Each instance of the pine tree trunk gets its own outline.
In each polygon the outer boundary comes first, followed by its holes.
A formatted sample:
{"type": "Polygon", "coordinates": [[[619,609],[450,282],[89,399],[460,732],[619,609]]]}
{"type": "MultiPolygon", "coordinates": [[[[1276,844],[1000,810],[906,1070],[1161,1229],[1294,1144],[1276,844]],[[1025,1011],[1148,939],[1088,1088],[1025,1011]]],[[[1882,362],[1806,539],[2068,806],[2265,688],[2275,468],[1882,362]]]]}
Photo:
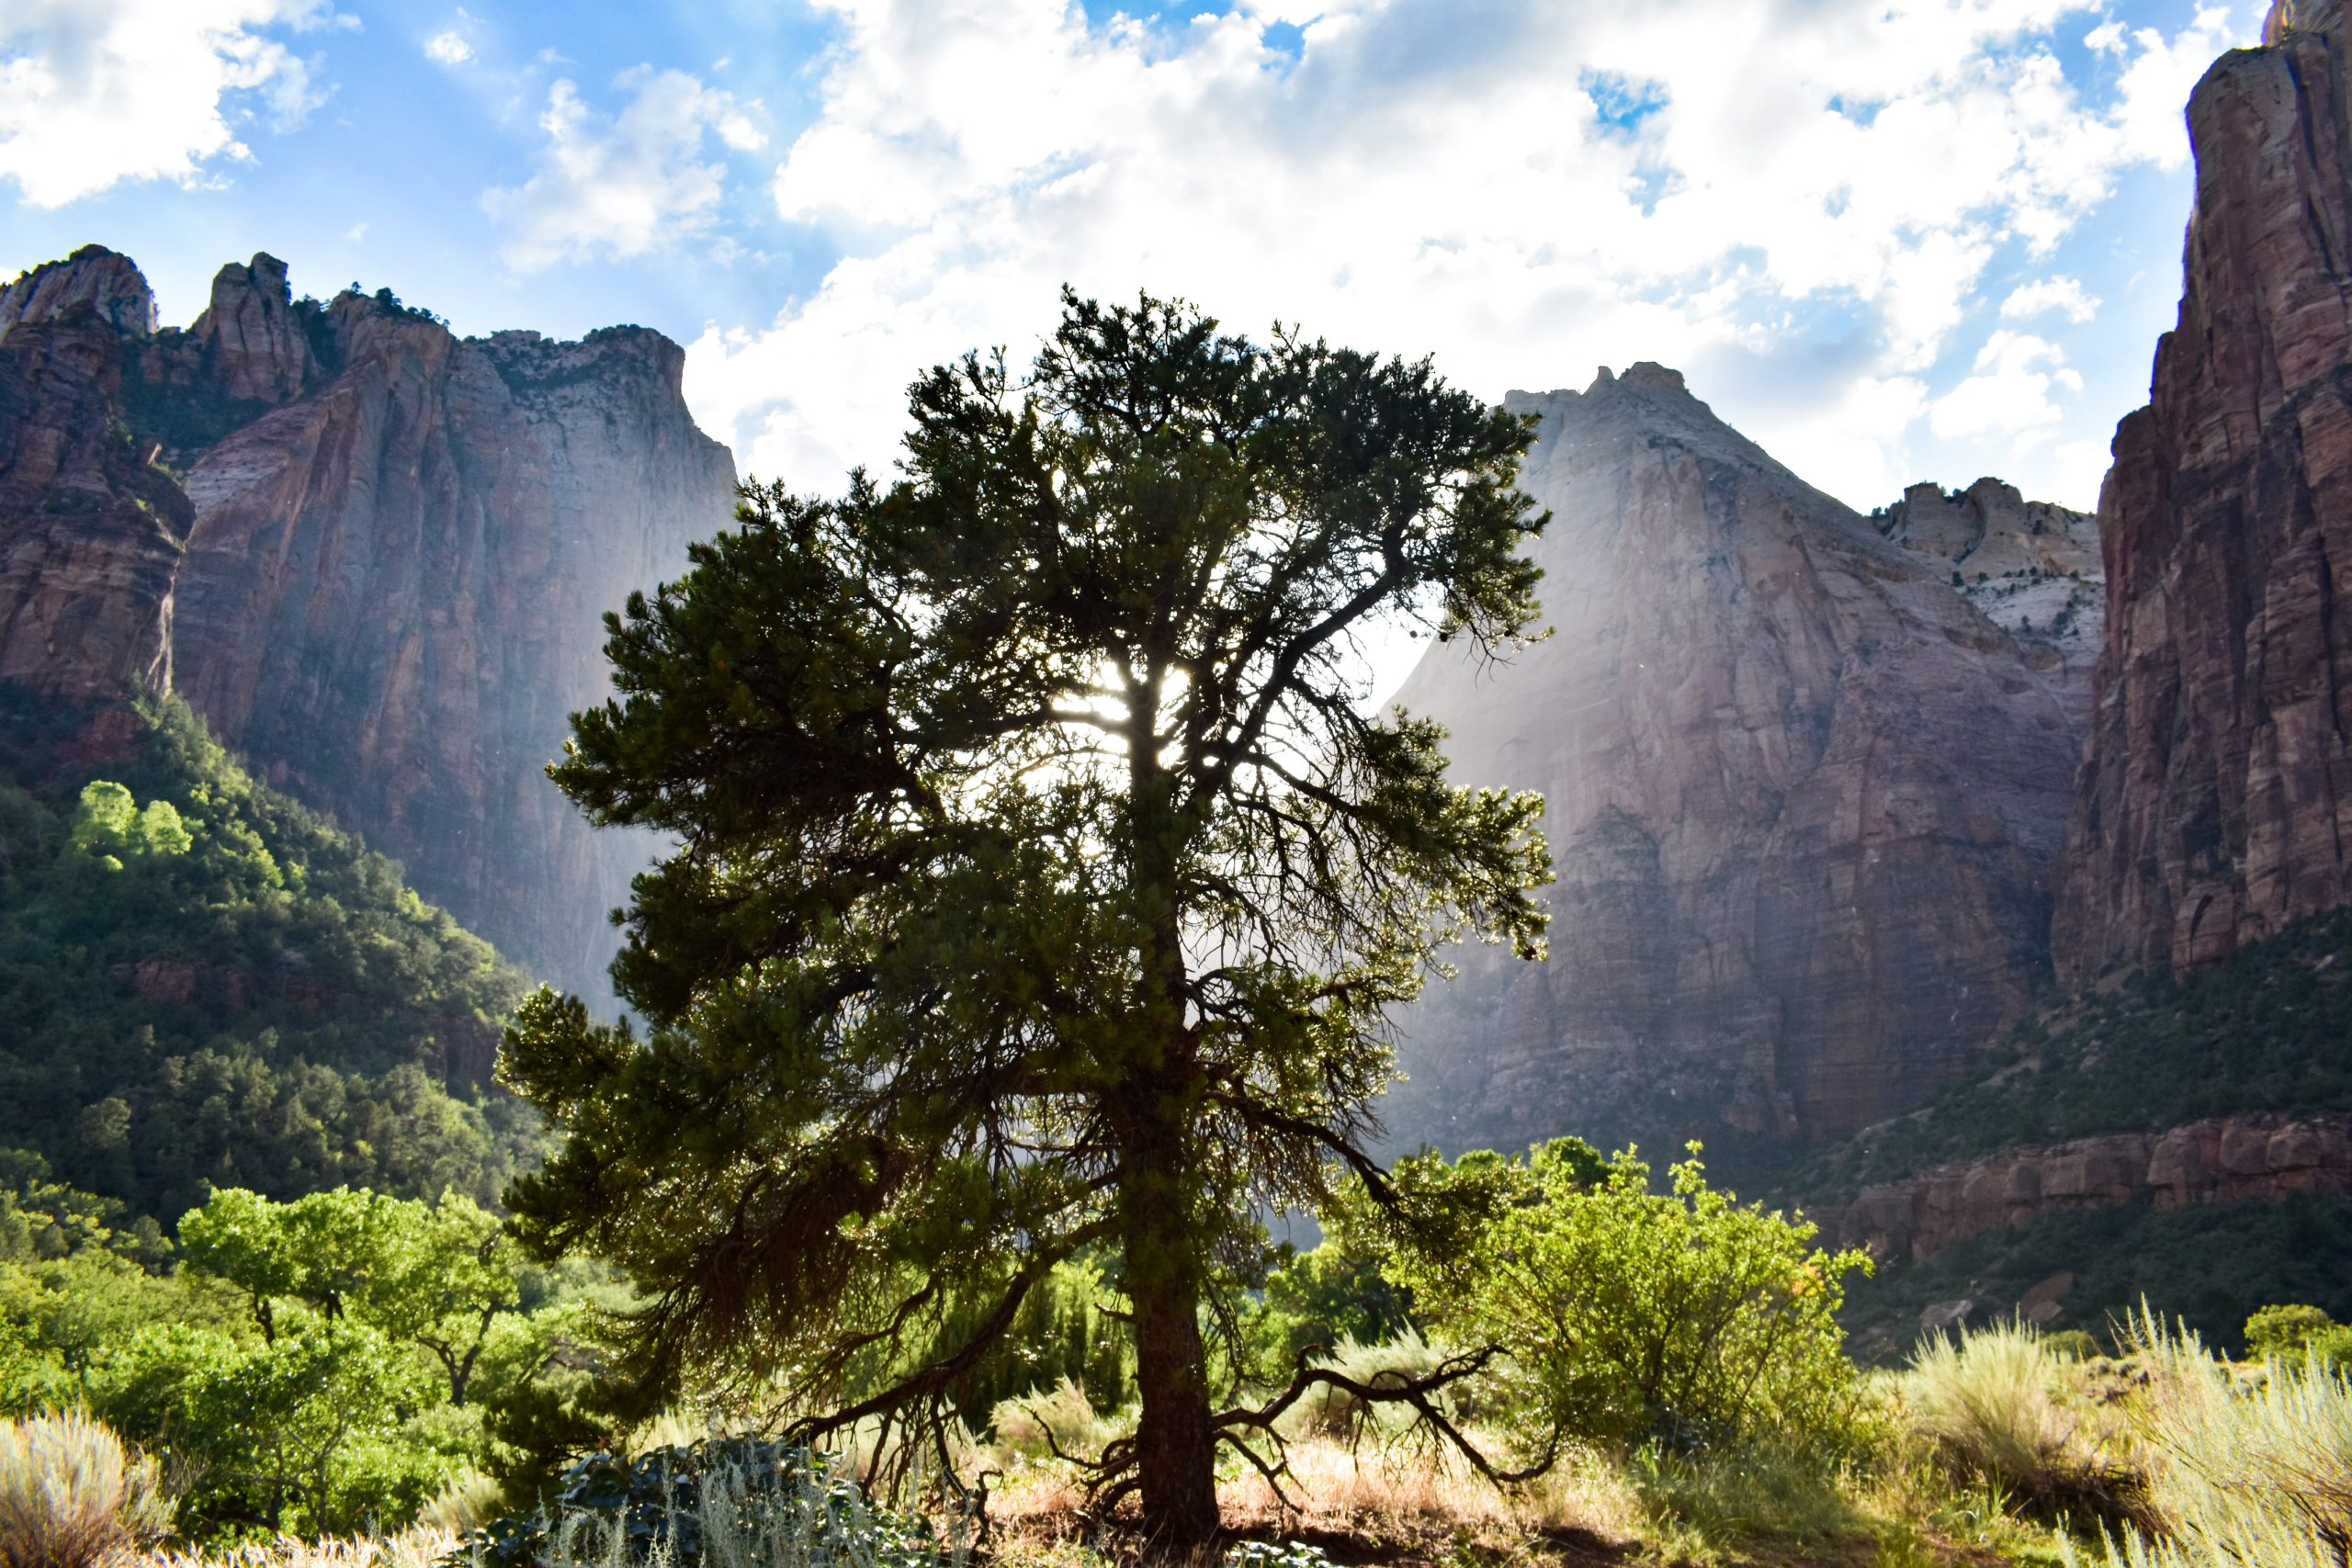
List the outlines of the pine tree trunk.
{"type": "Polygon", "coordinates": [[[1199,1324],[1200,1281],[1192,1239],[1182,1234],[1186,1205],[1171,1192],[1167,1201],[1153,1201],[1148,1191],[1160,1184],[1146,1179],[1130,1194],[1127,1205],[1126,1269],[1137,1358],[1137,1383],[1141,1406],[1136,1442],[1144,1529],[1157,1545],[1184,1549],[1212,1541],[1220,1529],[1214,1470],[1215,1452],[1204,1342],[1199,1324]]]}
{"type": "Polygon", "coordinates": [[[1171,780],[1156,760],[1161,743],[1153,727],[1161,709],[1162,676],[1156,671],[1129,694],[1135,907],[1148,923],[1140,976],[1146,1005],[1136,1020],[1139,1040],[1156,1047],[1139,1053],[1113,1113],[1122,1145],[1119,1195],[1125,1242],[1125,1284],[1133,1305],[1140,1409],[1136,1445],[1144,1529],[1156,1546],[1182,1550],[1212,1542],[1220,1529],[1205,1348],[1198,1319],[1204,1284],[1203,1242],[1190,1220],[1196,1202],[1191,1149],[1197,1077],[1185,1023],[1184,956],[1175,865],[1178,839],[1171,780]]]}

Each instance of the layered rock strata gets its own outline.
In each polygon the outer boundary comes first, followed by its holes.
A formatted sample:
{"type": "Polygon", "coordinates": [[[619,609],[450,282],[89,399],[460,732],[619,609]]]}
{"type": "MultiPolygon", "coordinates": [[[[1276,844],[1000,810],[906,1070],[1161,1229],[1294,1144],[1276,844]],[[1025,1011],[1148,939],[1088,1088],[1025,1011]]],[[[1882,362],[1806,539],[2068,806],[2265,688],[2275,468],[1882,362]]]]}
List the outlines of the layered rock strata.
{"type": "Polygon", "coordinates": [[[2089,752],[2083,770],[2054,942],[2062,972],[2077,980],[2121,964],[2200,965],[2352,897],[2352,621],[2340,609],[2352,575],[2352,164],[2346,118],[2346,28],[2340,0],[2302,0],[2288,26],[2274,13],[2267,47],[2225,54],[2197,85],[2187,116],[2198,172],[2177,325],[2158,344],[2150,404],[2121,421],[2098,513],[2109,602],[2089,752]]]}
{"type": "MultiPolygon", "coordinates": [[[[567,734],[567,716],[608,694],[601,615],[684,567],[685,545],[727,525],[735,479],[729,452],[696,430],[681,398],[684,351],[656,332],[616,327],[566,344],[522,332],[469,340],[386,295],[343,294],[327,305],[292,299],[285,265],[266,256],[223,268],[192,328],[152,333],[121,326],[136,270],[112,253],[85,251],[0,293],[15,308],[0,358],[12,365],[60,333],[80,333],[79,381],[51,379],[25,395],[36,458],[0,468],[0,672],[85,695],[170,682],[261,773],[406,863],[411,884],[536,973],[594,998],[609,996],[603,970],[616,942],[605,919],[650,852],[643,835],[593,833],[543,774],[567,734]],[[176,507],[163,544],[133,558],[90,495],[100,480],[148,484],[176,507]],[[55,433],[137,431],[119,453],[55,433]],[[159,454],[186,474],[184,487],[153,463],[119,472],[122,454],[159,454]]],[[[5,369],[0,368],[0,453],[10,441],[5,369]]]]}
{"type": "Polygon", "coordinates": [[[2206,1120],[2156,1134],[2127,1133],[2085,1138],[2046,1147],[2014,1149],[1864,1189],[1850,1203],[1808,1208],[1825,1244],[1864,1247],[1877,1257],[1919,1260],[1969,1236],[2023,1225],[2053,1210],[2108,1208],[2138,1201],[2171,1211],[2207,1201],[2275,1201],[2299,1191],[2352,1197],[2352,1117],[2266,1115],[2206,1120]]]}
{"type": "Polygon", "coordinates": [[[1408,1074],[1391,1122],[1403,1138],[1505,1146],[1548,1134],[1684,1136],[1727,1126],[1775,1136],[1840,1134],[1911,1106],[2031,1003],[2047,975],[2048,870],[2062,840],[2077,745],[2059,668],[2029,653],[1949,584],[1950,563],[1890,542],[1865,518],[1804,482],[1712,414],[1672,371],[1643,364],[1578,393],[1511,394],[1507,406],[1543,417],[1521,483],[1555,517],[1534,547],[1552,637],[1497,668],[1441,647],[1423,660],[1396,701],[1447,726],[1458,781],[1542,791],[1556,870],[1548,965],[1467,960],[1464,980],[1437,989],[1406,1022],[1408,1074]]]}

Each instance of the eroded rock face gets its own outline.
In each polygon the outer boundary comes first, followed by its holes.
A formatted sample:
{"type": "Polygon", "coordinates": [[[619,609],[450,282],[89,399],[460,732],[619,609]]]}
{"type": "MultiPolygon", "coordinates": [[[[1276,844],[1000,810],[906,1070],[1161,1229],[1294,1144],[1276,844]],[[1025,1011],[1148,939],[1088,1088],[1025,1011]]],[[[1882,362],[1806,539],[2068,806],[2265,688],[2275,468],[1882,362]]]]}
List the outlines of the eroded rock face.
{"type": "Polygon", "coordinates": [[[230,400],[276,406],[298,398],[320,376],[304,332],[296,320],[286,263],[260,253],[246,266],[230,263],[215,277],[208,307],[188,331],[186,348],[209,373],[216,393],[230,400]]]}
{"type": "Polygon", "coordinates": [[[1826,1245],[1865,1247],[1875,1256],[1922,1259],[1968,1236],[2025,1224],[2052,1210],[2102,1208],[2143,1201],[2165,1211],[2208,1201],[2274,1201],[2300,1191],[2352,1196],[2352,1118],[2337,1115],[2301,1117],[2262,1115],[2207,1120],[2155,1134],[2114,1134],[2043,1147],[2018,1148],[1865,1189],[1849,1203],[1808,1208],[1826,1245]]]}
{"type": "Polygon", "coordinates": [[[2054,942],[2063,973],[2078,979],[2118,965],[2161,962],[2181,969],[2214,961],[2297,919],[2344,904],[2352,891],[2352,621],[2340,609],[2352,568],[2352,165],[2346,115],[2347,28],[2338,0],[2307,0],[2268,47],[2228,53],[2199,82],[2188,108],[2198,174],[2178,323],[2157,347],[2151,404],[2120,423],[2099,513],[2109,600],[2091,743],[2082,773],[2054,942]]]}
{"type": "MultiPolygon", "coordinates": [[[[597,996],[616,939],[605,919],[650,851],[644,836],[594,832],[543,774],[568,734],[567,715],[607,694],[601,615],[683,567],[685,543],[724,526],[731,513],[734,471],[727,450],[695,429],[679,392],[684,351],[656,333],[624,327],[566,344],[521,333],[462,341],[431,320],[345,294],[329,310],[335,376],[207,449],[187,479],[198,513],[179,588],[178,682],[191,705],[271,778],[404,861],[413,885],[541,975],[597,996]]],[[[285,386],[258,371],[248,386],[285,386]]],[[[272,350],[257,362],[292,367],[272,350]]],[[[220,289],[207,319],[225,312],[220,289]]]]}
{"type": "Polygon", "coordinates": [[[84,308],[124,336],[146,337],[155,331],[156,308],[152,289],[130,258],[93,244],[75,252],[67,259],[34,268],[0,288],[0,340],[20,321],[56,321],[84,308]]]}
{"type": "Polygon", "coordinates": [[[1422,661],[1396,700],[1446,725],[1458,781],[1541,790],[1557,872],[1548,965],[1469,958],[1463,982],[1438,989],[1408,1021],[1407,1086],[1390,1119],[1403,1139],[1508,1147],[1549,1134],[1684,1135],[1726,1125],[1776,1136],[1848,1132],[1914,1103],[1995,1031],[2026,1010],[2047,975],[2048,869],[2062,840],[2077,743],[2058,668],[2035,659],[1949,585],[1950,563],[1888,542],[1865,518],[1804,483],[1691,397],[1676,373],[1645,364],[1579,393],[1511,394],[1508,406],[1544,416],[1521,483],[1555,517],[1536,546],[1552,637],[1493,671],[1442,648],[1422,661]]]}
{"type": "Polygon", "coordinates": [[[2063,671],[2059,683],[2076,728],[2087,728],[2095,668],[2103,639],[2105,593],[2096,516],[2047,502],[2026,501],[2016,488],[1988,476],[1962,491],[1947,492],[1934,483],[1917,483],[1872,520],[1888,538],[1949,569],[1951,584],[2015,640],[2036,668],[2063,671]]]}
{"type": "Polygon", "coordinates": [[[617,942],[605,918],[651,853],[646,836],[591,831],[542,773],[567,736],[567,715],[607,694],[601,615],[684,567],[685,545],[727,525],[734,503],[732,458],[695,427],[680,394],[684,351],[654,332],[619,327],[561,344],[525,332],[462,341],[428,315],[352,292],[325,306],[292,299],[284,265],[266,255],[221,269],[207,309],[188,331],[151,332],[152,296],[125,258],[93,249],[0,290],[7,335],[0,338],[0,674],[61,695],[101,698],[174,685],[257,771],[406,863],[411,884],[537,974],[594,998],[610,996],[603,969],[617,942]]]}
{"type": "Polygon", "coordinates": [[[119,418],[124,337],[143,334],[153,299],[123,258],[85,249],[75,262],[40,269],[0,291],[0,679],[21,682],[47,695],[78,702],[169,687],[172,665],[173,589],[194,511],[168,472],[157,468],[119,418]]]}

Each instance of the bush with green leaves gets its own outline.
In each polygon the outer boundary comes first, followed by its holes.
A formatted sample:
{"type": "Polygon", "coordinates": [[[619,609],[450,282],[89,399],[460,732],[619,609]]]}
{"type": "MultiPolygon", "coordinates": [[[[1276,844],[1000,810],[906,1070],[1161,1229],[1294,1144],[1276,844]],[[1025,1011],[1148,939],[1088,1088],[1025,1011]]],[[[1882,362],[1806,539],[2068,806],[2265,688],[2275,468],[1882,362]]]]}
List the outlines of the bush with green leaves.
{"type": "Polygon", "coordinates": [[[959,1544],[939,1539],[928,1523],[873,1505],[828,1455],[758,1438],[729,1438],[656,1449],[630,1459],[597,1453],[574,1465],[542,1507],[499,1519],[464,1540],[450,1562],[469,1568],[761,1568],[793,1563],[800,1568],[952,1568],[965,1557],[959,1544]]]}
{"type": "Polygon", "coordinates": [[[525,1267],[496,1220],[458,1194],[434,1203],[339,1190],[281,1204],[233,1189],[184,1217],[179,1268],[165,1274],[117,1249],[110,1201],[31,1180],[16,1189],[21,1243],[14,1258],[0,1249],[0,1415],[84,1406],[165,1461],[187,1490],[182,1526],[197,1540],[401,1524],[455,1476],[477,1472],[526,1498],[575,1455],[606,1439],[610,1424],[598,1405],[595,1314],[582,1270],[525,1267]]]}
{"type": "Polygon", "coordinates": [[[1267,1274],[1262,1292],[1246,1314],[1242,1326],[1255,1371],[1273,1382],[1286,1382],[1300,1358],[1317,1348],[1330,1351],[1344,1343],[1368,1347],[1392,1340],[1415,1329],[1411,1292],[1385,1272],[1381,1249],[1358,1234],[1336,1227],[1314,1249],[1291,1252],[1267,1274]]]}
{"type": "Polygon", "coordinates": [[[1417,1243],[1401,1253],[1396,1272],[1439,1330],[1456,1345],[1500,1348],[1503,1413],[1523,1449],[1544,1452],[1569,1439],[1622,1448],[1727,1449],[1768,1438],[1804,1449],[1835,1448],[1850,1438],[1860,1394],[1837,1320],[1845,1274],[1870,1265],[1860,1251],[1827,1253],[1811,1247],[1815,1228],[1708,1186],[1697,1156],[1670,1168],[1667,1192],[1652,1191],[1649,1168],[1630,1149],[1604,1161],[1578,1139],[1559,1139],[1508,1162],[1483,1152],[1449,1166],[1432,1153],[1400,1161],[1393,1179],[1417,1243]]]}
{"type": "Polygon", "coordinates": [[[2249,1316],[2244,1329],[2249,1356],[2258,1359],[2278,1361],[2293,1369],[2312,1360],[2333,1368],[2352,1370],[2352,1325],[2337,1324],[2324,1310],[2307,1304],[2267,1305],[2249,1316]]]}

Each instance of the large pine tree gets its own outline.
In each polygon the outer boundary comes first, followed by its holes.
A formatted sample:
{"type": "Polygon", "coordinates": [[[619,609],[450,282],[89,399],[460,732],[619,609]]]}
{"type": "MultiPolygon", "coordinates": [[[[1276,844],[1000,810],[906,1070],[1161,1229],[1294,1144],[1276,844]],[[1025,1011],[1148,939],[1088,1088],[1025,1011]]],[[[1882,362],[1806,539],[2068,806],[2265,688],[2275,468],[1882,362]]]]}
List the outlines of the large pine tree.
{"type": "Polygon", "coordinates": [[[1111,1456],[1110,1493],[1138,1492],[1147,1528],[1175,1543],[1215,1534],[1214,1450],[1248,1422],[1216,1411],[1203,1323],[1261,1258],[1266,1208],[1314,1209],[1339,1174],[1372,1174],[1373,1103],[1393,1074],[1382,1022],[1463,935],[1540,949],[1538,799],[1450,787],[1433,725],[1367,712],[1363,639],[1400,624],[1501,651],[1528,631],[1537,573],[1517,548],[1543,522],[1513,484],[1530,431],[1412,363],[1334,349],[1283,331],[1256,345],[1177,302],[1104,308],[1066,294],[1062,323],[1025,378],[978,355],[917,381],[900,479],[826,502],[747,488],[736,528],[696,550],[688,574],[611,623],[616,700],[583,716],[555,779],[598,821],[656,827],[679,847],[638,884],[616,979],[645,1032],[594,1026],[578,1003],[541,993],[509,1033],[503,1071],[566,1134],[560,1153],[513,1200],[538,1247],[587,1248],[621,1263],[648,1294],[635,1344],[656,1385],[729,1368],[795,1397],[808,1435],[937,1410],[1057,1261],[1090,1247],[1112,1258],[1132,1304],[1141,1425],[1111,1456]]]}

